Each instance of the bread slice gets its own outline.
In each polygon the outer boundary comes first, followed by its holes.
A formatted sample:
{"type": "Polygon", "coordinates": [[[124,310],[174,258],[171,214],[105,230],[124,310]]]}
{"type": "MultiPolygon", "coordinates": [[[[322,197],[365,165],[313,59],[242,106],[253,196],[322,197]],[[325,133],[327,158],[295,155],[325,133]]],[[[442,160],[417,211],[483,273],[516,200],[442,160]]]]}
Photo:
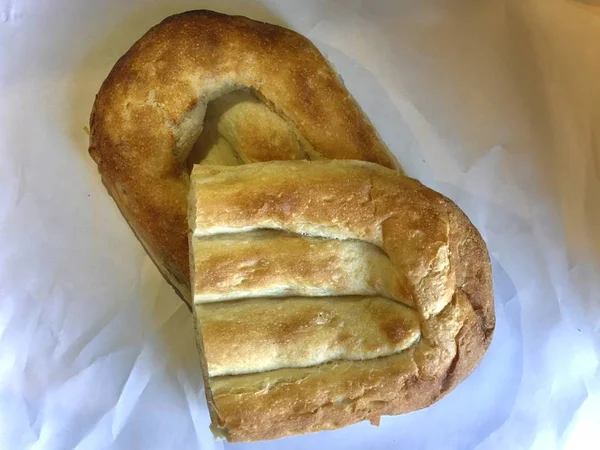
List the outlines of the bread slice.
{"type": "Polygon", "coordinates": [[[262,162],[240,166],[195,166],[192,172],[189,209],[191,268],[195,319],[214,431],[231,441],[261,440],[342,427],[365,419],[377,424],[381,415],[406,413],[430,405],[463,380],[479,362],[490,343],[495,321],[489,256],[479,233],[454,203],[416,181],[375,164],[356,161],[262,162]]]}

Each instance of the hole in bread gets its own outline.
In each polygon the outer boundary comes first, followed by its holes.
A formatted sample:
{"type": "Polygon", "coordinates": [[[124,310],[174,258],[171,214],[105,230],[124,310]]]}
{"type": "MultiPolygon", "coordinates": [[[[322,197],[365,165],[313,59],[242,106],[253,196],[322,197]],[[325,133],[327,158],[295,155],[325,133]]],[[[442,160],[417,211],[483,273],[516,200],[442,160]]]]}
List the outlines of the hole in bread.
{"type": "Polygon", "coordinates": [[[189,174],[194,164],[229,165],[236,165],[262,161],[311,159],[312,150],[306,140],[300,136],[293,124],[275,111],[251,89],[240,89],[221,96],[208,103],[202,132],[194,144],[187,160],[187,168],[189,174]]]}

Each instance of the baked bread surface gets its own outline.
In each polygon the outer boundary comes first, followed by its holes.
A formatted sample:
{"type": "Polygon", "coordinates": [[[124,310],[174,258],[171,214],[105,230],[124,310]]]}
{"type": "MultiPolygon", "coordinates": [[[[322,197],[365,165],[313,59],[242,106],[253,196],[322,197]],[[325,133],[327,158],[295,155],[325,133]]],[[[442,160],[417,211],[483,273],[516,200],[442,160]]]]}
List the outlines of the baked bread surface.
{"type": "Polygon", "coordinates": [[[90,154],[97,164],[105,185],[136,234],[163,274],[190,305],[187,229],[188,156],[203,164],[236,165],[267,160],[329,159],[358,159],[396,168],[396,162],[330,65],[309,40],[291,30],[241,17],[229,16],[209,11],[192,11],[170,17],[151,29],[120,58],[103,84],[96,98],[90,120],[90,154]]]}
{"type": "Polygon", "coordinates": [[[490,263],[486,247],[475,227],[454,203],[414,180],[378,165],[359,161],[265,162],[242,166],[195,166],[192,172],[189,206],[192,279],[197,330],[213,427],[231,441],[261,440],[340,427],[366,419],[377,424],[381,415],[405,413],[428,406],[457,385],[472,371],[488,348],[495,325],[490,263]]]}

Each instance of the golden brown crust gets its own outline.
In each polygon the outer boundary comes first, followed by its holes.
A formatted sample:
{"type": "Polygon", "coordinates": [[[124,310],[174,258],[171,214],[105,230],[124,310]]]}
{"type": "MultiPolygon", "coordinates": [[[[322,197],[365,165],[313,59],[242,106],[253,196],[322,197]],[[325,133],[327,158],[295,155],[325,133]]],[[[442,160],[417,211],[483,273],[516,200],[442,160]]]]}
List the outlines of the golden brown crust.
{"type": "Polygon", "coordinates": [[[396,269],[386,254],[374,245],[356,240],[336,240],[304,236],[272,230],[259,230],[253,232],[219,235],[214,238],[192,240],[194,258],[194,303],[221,301],[234,298],[309,296],[329,296],[343,291],[346,295],[380,295],[408,305],[415,306],[396,269]]]}
{"type": "MultiPolygon", "coordinates": [[[[373,359],[365,353],[362,361],[341,359],[306,367],[287,367],[266,372],[212,377],[208,380],[214,423],[232,441],[259,440],[340,427],[363,420],[377,423],[381,415],[404,413],[428,406],[451,390],[471,372],[488,348],[494,327],[494,317],[490,262],[485,245],[476,229],[453,202],[417,182],[377,165],[355,161],[316,161],[312,162],[275,162],[234,167],[195,167],[192,176],[190,224],[194,240],[215,239],[222,233],[248,233],[252,229],[268,228],[331,239],[360,239],[380,247],[398,270],[404,293],[409,292],[420,317],[420,340],[409,349],[373,359]]],[[[215,351],[227,352],[223,344],[234,331],[224,323],[217,334],[213,328],[206,340],[215,351]]],[[[268,334],[260,332],[258,340],[267,339],[284,354],[291,344],[273,343],[268,334]]],[[[254,362],[247,360],[245,368],[251,372],[254,362]]],[[[244,295],[231,283],[232,294],[244,295]]],[[[323,298],[321,302],[335,302],[335,298],[323,298]]],[[[362,314],[355,318],[359,321],[366,316],[362,314]]]]}
{"type": "Polygon", "coordinates": [[[232,302],[219,302],[196,305],[196,312],[202,334],[208,368],[208,373],[211,377],[263,372],[286,368],[315,366],[339,359],[358,361],[396,354],[412,346],[420,337],[420,325],[418,316],[415,311],[397,302],[379,297],[294,297],[283,299],[264,298],[232,302]]]}
{"type": "Polygon", "coordinates": [[[315,368],[295,369],[216,379],[211,382],[217,420],[230,441],[247,441],[273,439],[285,436],[338,428],[365,420],[377,424],[382,415],[402,414],[424,408],[438,400],[465,378],[480,360],[490,341],[479,341],[479,329],[470,329],[466,333],[460,322],[472,323],[468,306],[461,300],[456,300],[445,318],[438,318],[443,328],[435,346],[419,345],[397,355],[361,362],[340,361],[315,368]],[[445,338],[458,334],[460,347],[456,349],[454,340],[445,338]],[[471,350],[467,358],[463,359],[463,350],[467,345],[471,350]]]}
{"type": "MultiPolygon", "coordinates": [[[[223,133],[224,146],[238,145],[240,149],[261,149],[243,157],[229,156],[230,160],[252,161],[277,157],[297,158],[299,152],[309,158],[361,159],[392,167],[396,164],[377,134],[324,58],[307,39],[290,30],[240,17],[229,16],[208,11],[193,11],[169,17],[146,33],[116,64],[98,93],[90,120],[90,154],[96,162],[105,183],[137,235],[182,296],[189,301],[188,245],[186,224],[188,179],[186,169],[186,159],[201,131],[208,102],[237,89],[248,88],[270,107],[252,115],[244,122],[244,108],[256,107],[247,101],[236,116],[238,125],[232,133],[223,133]],[[273,148],[273,139],[282,142],[277,148],[289,148],[280,152],[273,148]],[[264,125],[275,131],[261,134],[260,127],[264,125]],[[226,142],[230,134],[235,142],[226,142]]],[[[225,117],[223,123],[227,124],[233,119],[225,117]]]]}

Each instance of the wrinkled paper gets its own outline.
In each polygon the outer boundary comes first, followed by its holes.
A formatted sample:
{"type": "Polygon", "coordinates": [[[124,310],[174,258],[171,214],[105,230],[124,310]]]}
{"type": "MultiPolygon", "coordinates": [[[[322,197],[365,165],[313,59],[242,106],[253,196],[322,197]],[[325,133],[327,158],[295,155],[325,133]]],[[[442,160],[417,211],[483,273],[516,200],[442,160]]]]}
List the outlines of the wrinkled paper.
{"type": "Polygon", "coordinates": [[[148,1],[66,1],[0,0],[0,397],[0,447],[8,449],[184,448],[313,449],[345,448],[416,449],[596,448],[600,419],[600,266],[600,5],[596,1],[520,0],[258,2],[249,0],[168,2],[148,1]],[[194,8],[216,9],[285,25],[307,35],[326,54],[408,173],[456,201],[481,231],[488,244],[493,263],[497,327],[490,350],[474,373],[452,393],[430,408],[399,417],[384,417],[379,428],[363,423],[341,430],[254,444],[228,444],[212,439],[190,314],[147,257],[103,187],[87,151],[86,125],[96,91],[118,57],[153,24],[170,14],[194,8]]]}

